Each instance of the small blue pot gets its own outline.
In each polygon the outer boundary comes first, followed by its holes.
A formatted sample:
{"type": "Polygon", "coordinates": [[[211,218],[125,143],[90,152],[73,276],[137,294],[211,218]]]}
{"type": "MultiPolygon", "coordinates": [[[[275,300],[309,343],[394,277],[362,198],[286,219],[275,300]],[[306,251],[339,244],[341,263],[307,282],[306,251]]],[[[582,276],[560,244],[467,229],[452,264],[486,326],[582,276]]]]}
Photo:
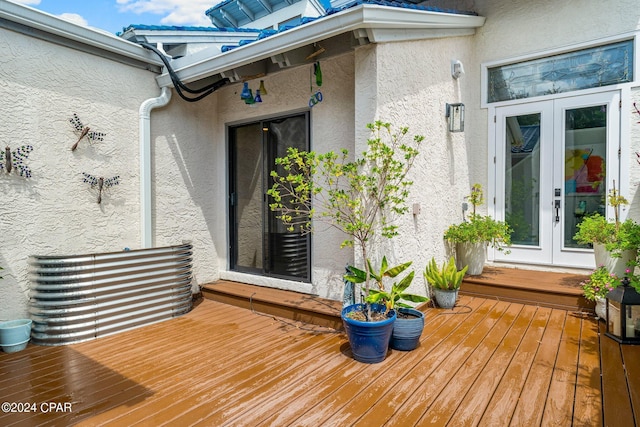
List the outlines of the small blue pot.
{"type": "Polygon", "coordinates": [[[32,321],[29,319],[18,319],[20,320],[15,320],[0,322],[0,346],[4,352],[11,353],[23,350],[27,345],[30,338],[32,321]]]}
{"type": "MultiPolygon", "coordinates": [[[[347,317],[347,314],[353,311],[363,311],[365,304],[354,304],[344,308],[341,315],[351,348],[355,360],[365,363],[377,363],[382,362],[385,358],[388,350],[394,323],[396,319],[396,312],[393,310],[390,311],[386,320],[374,322],[365,322],[351,319],[347,317]]],[[[371,304],[371,310],[377,312],[385,312],[386,306],[379,304],[371,304]]]]}
{"type": "Polygon", "coordinates": [[[397,310],[399,314],[403,313],[413,315],[409,318],[403,318],[398,316],[394,324],[392,336],[390,342],[390,348],[403,351],[409,351],[413,350],[418,346],[421,335],[424,328],[424,313],[418,310],[411,308],[398,308],[397,310]]]}

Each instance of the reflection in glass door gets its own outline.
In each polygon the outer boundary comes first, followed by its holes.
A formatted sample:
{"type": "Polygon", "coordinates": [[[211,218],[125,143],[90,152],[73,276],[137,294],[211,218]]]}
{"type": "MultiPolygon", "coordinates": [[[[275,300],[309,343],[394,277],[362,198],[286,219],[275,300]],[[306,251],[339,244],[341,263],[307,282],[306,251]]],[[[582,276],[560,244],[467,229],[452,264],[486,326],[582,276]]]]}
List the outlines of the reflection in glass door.
{"type": "Polygon", "coordinates": [[[531,103],[496,109],[496,217],[507,222],[513,230],[511,255],[495,252],[495,260],[591,268],[595,266],[591,248],[577,243],[574,238],[579,222],[586,216],[596,213],[606,215],[605,197],[618,173],[618,160],[616,155],[619,145],[619,94],[615,92],[531,103]]]}
{"type": "Polygon", "coordinates": [[[271,184],[270,171],[275,168],[275,158],[284,156],[289,146],[304,150],[309,150],[308,113],[233,127],[229,128],[230,153],[230,240],[231,270],[301,280],[310,280],[310,237],[296,232],[289,232],[276,217],[276,213],[270,211],[266,193],[271,184]]]}
{"type": "Polygon", "coordinates": [[[619,106],[620,96],[618,91],[558,100],[554,102],[555,118],[554,139],[560,142],[554,149],[554,192],[559,190],[561,197],[554,197],[554,248],[553,259],[555,264],[592,268],[595,267],[592,248],[577,243],[573,237],[577,230],[577,226],[584,217],[597,213],[607,216],[606,196],[614,181],[619,182],[619,131],[620,121],[619,106]]]}
{"type": "Polygon", "coordinates": [[[548,190],[552,184],[549,167],[553,141],[551,105],[543,102],[526,104],[497,110],[496,123],[501,124],[496,129],[496,137],[498,142],[496,161],[496,180],[498,191],[496,195],[496,218],[507,222],[513,231],[511,236],[512,246],[510,254],[496,252],[495,256],[497,260],[546,264],[551,263],[551,224],[549,220],[551,197],[548,190]]]}

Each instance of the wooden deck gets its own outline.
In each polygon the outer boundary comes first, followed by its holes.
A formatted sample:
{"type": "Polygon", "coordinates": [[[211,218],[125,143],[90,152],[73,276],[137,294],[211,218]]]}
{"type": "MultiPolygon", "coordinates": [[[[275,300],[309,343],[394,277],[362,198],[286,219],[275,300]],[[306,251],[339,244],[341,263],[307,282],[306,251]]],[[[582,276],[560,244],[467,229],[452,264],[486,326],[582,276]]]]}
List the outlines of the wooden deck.
{"type": "Polygon", "coordinates": [[[594,311],[595,304],[585,299],[580,283],[588,277],[587,275],[509,268],[487,267],[480,276],[466,276],[461,287],[461,292],[467,295],[490,298],[494,298],[502,300],[569,310],[594,311]]]}
{"type": "Polygon", "coordinates": [[[26,350],[12,354],[0,353],[0,401],[29,405],[30,413],[0,413],[0,426],[63,425],[133,425],[282,426],[411,425],[490,426],[635,426],[640,419],[639,374],[640,347],[622,346],[599,334],[598,322],[582,313],[463,295],[454,311],[426,307],[426,326],[419,348],[411,352],[390,351],[385,361],[371,366],[352,360],[346,336],[336,330],[275,317],[205,299],[185,316],[89,342],[59,347],[29,346],[26,350]]]}

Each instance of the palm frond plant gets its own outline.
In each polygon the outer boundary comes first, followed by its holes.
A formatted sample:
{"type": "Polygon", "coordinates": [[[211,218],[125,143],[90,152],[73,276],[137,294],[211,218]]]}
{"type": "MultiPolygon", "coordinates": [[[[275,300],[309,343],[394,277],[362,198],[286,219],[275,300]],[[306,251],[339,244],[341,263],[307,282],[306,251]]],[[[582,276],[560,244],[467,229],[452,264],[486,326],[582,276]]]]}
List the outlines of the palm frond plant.
{"type": "Polygon", "coordinates": [[[454,257],[451,257],[448,261],[443,263],[442,266],[438,266],[434,258],[428,263],[425,269],[424,276],[428,283],[435,288],[445,290],[455,290],[459,289],[469,266],[464,266],[460,271],[456,266],[454,257]]]}
{"type": "Polygon", "coordinates": [[[428,263],[423,274],[432,289],[434,297],[438,305],[443,308],[454,308],[460,287],[468,268],[466,264],[462,269],[458,269],[454,257],[452,257],[440,267],[436,262],[434,258],[428,263]]]}

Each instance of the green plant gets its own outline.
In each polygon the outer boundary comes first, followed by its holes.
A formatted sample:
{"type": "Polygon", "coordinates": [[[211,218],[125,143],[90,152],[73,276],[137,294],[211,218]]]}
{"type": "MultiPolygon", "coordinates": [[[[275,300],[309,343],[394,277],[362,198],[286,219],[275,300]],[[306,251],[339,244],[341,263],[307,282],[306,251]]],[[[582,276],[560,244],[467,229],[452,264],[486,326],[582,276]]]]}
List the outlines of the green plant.
{"type": "Polygon", "coordinates": [[[495,220],[489,216],[484,216],[476,213],[476,207],[484,202],[482,187],[478,184],[474,184],[468,199],[474,208],[469,216],[469,220],[458,224],[451,224],[444,234],[444,238],[451,243],[484,243],[502,251],[511,244],[511,235],[512,231],[507,223],[495,220]]]}
{"type": "Polygon", "coordinates": [[[466,266],[460,270],[457,269],[455,262],[455,258],[451,257],[448,262],[444,262],[441,267],[438,266],[434,258],[428,263],[423,274],[428,283],[435,288],[446,290],[452,290],[459,289],[468,268],[468,266],[466,266]]]}
{"type": "MultiPolygon", "coordinates": [[[[417,148],[424,139],[421,135],[413,136],[413,143],[404,143],[409,128],[403,127],[393,131],[390,123],[377,121],[366,126],[372,132],[367,141],[367,149],[361,157],[349,162],[349,151],[343,150],[338,154],[332,151],[325,154],[288,149],[286,156],[276,159],[276,169],[270,173],[274,183],[267,193],[273,199],[269,209],[278,212],[277,217],[292,231],[313,232],[313,220],[324,221],[347,234],[348,238],[340,246],[358,246],[363,260],[369,260],[369,246],[376,236],[390,238],[398,234],[397,227],[393,222],[396,216],[406,213],[408,209],[406,202],[412,182],[406,178],[418,153],[417,148]]],[[[367,261],[365,262],[366,288],[368,292],[370,273],[367,261]]]]}
{"type": "MultiPolygon", "coordinates": [[[[396,307],[413,307],[401,301],[407,301],[417,303],[430,301],[428,297],[406,293],[406,290],[411,284],[416,272],[412,271],[399,281],[392,284],[388,292],[383,282],[385,277],[394,278],[407,269],[412,263],[411,261],[393,267],[389,267],[386,257],[383,257],[380,268],[377,272],[371,265],[370,260],[367,260],[370,278],[376,282],[378,289],[369,289],[365,301],[369,303],[382,303],[386,305],[387,311],[396,307]]],[[[359,284],[366,281],[367,272],[354,267],[349,267],[350,274],[344,276],[345,280],[354,283],[359,284]]]]}
{"type": "Polygon", "coordinates": [[[599,298],[604,298],[608,292],[612,290],[621,284],[621,281],[614,273],[609,273],[605,266],[600,266],[593,271],[586,280],[581,283],[585,298],[588,300],[594,301],[599,298]]]}

